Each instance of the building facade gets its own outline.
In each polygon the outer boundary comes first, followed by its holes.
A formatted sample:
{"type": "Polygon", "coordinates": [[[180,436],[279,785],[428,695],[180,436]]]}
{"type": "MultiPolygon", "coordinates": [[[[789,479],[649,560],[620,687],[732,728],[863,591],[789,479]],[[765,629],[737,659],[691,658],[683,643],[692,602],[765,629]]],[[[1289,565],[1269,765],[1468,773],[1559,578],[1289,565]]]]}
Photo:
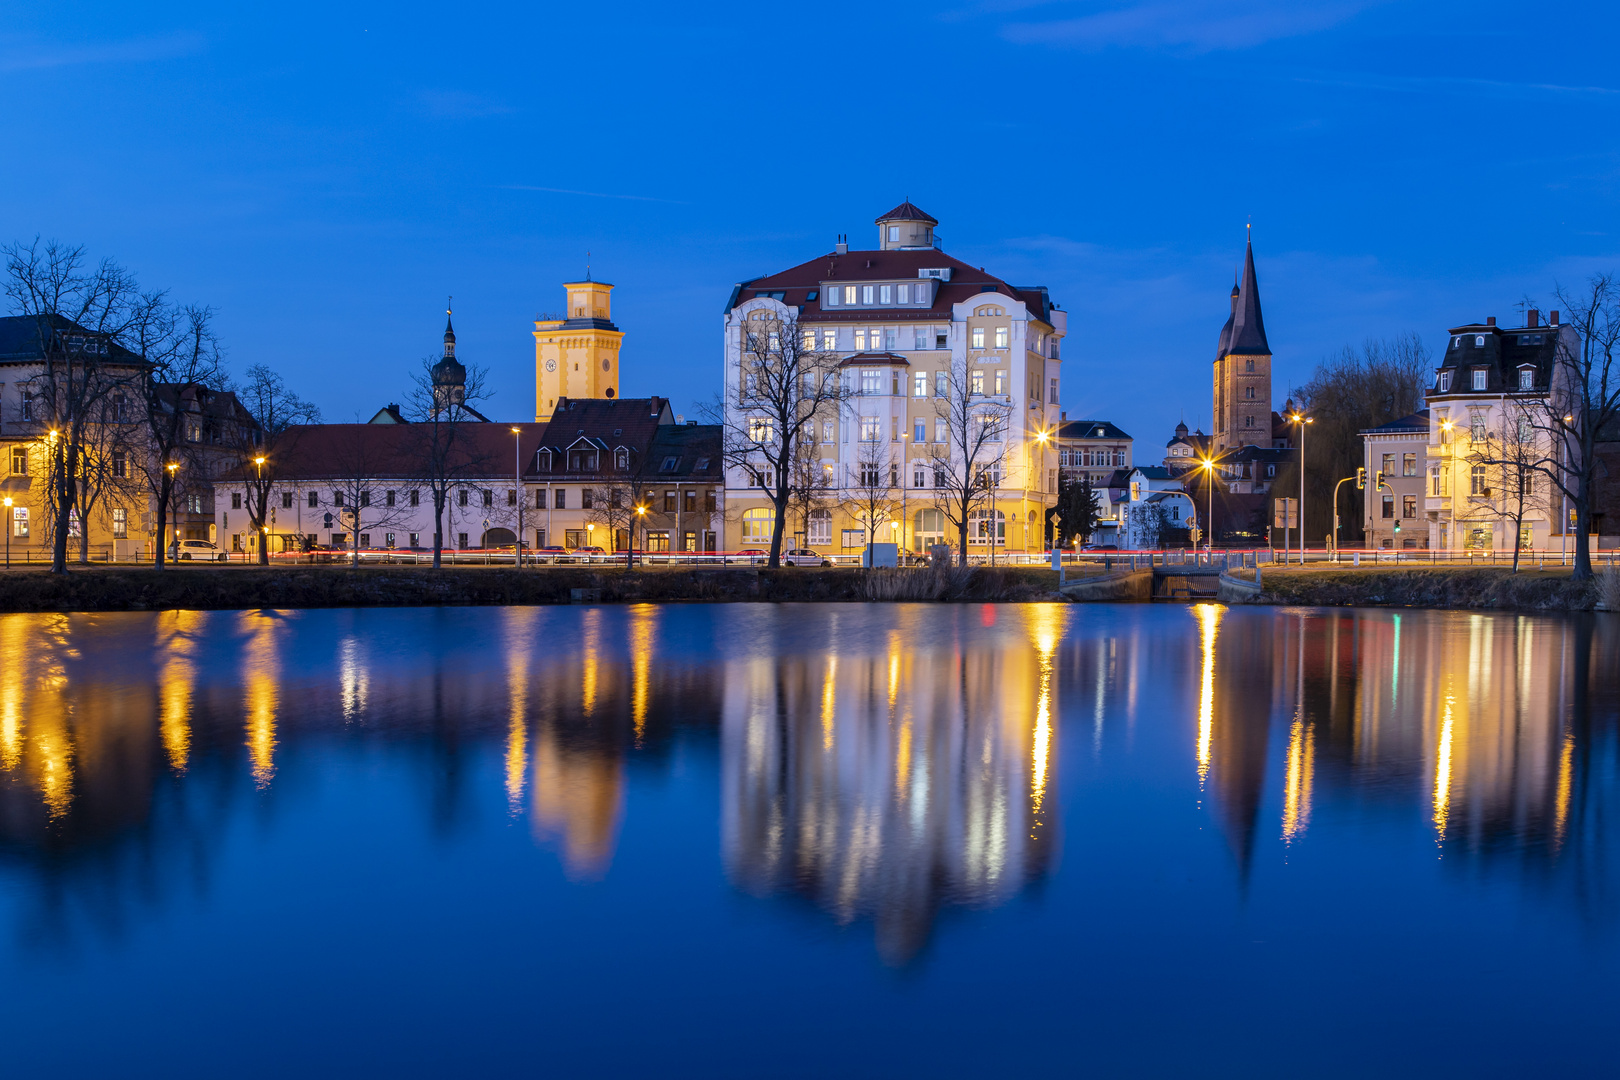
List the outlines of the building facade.
{"type": "Polygon", "coordinates": [[[1424,507],[1431,547],[1443,549],[1502,550],[1549,547],[1553,536],[1561,534],[1561,502],[1548,479],[1508,461],[1550,459],[1557,451],[1534,421],[1564,370],[1555,362],[1560,346],[1578,352],[1580,344],[1574,327],[1560,324],[1555,310],[1545,325],[1533,308],[1522,327],[1500,328],[1493,317],[1483,322],[1452,327],[1446,351],[1427,396],[1429,416],[1424,507]],[[1512,536],[1522,499],[1523,524],[1512,536]]]}
{"type": "MultiPolygon", "coordinates": [[[[956,372],[964,372],[967,392],[1009,411],[992,476],[992,498],[970,532],[970,548],[1042,546],[1045,509],[1055,503],[1059,468],[1056,442],[1062,341],[1067,319],[1042,286],[1016,286],[938,250],[934,219],[907,201],[876,220],[878,245],[868,250],[850,250],[847,243],[791,269],[736,285],[723,315],[726,429],[746,428],[751,416],[742,375],[749,322],[757,320],[795,326],[817,350],[836,356],[850,393],[835,415],[818,418],[813,455],[830,482],[823,504],[783,529],[787,543],[819,543],[838,553],[859,551],[869,539],[896,542],[913,551],[949,540],[931,462],[947,448],[948,389],[956,372]],[[840,496],[860,478],[864,466],[890,478],[899,516],[886,525],[889,535],[871,537],[840,496]]],[[[775,519],[771,503],[742,467],[733,467],[726,477],[727,548],[768,544],[775,519]]]]}
{"type": "Polygon", "coordinates": [[[1095,488],[1105,488],[1116,470],[1130,470],[1134,465],[1132,452],[1133,439],[1111,422],[1095,420],[1068,421],[1060,418],[1056,439],[1060,476],[1071,483],[1087,478],[1095,488]]]}
{"type": "Polygon", "coordinates": [[[620,350],[624,335],[611,320],[611,284],[593,281],[588,279],[564,284],[567,307],[561,315],[544,315],[534,322],[536,391],[535,420],[549,421],[559,399],[615,398],[620,394],[619,371],[620,350]]]}
{"type": "Polygon", "coordinates": [[[1213,430],[1210,449],[1216,455],[1248,445],[1266,445],[1271,437],[1271,374],[1272,356],[1264,329],[1251,241],[1247,246],[1240,279],[1231,292],[1231,314],[1221,332],[1213,372],[1213,430]]]}
{"type": "Polygon", "coordinates": [[[1425,502],[1429,468],[1430,412],[1425,410],[1362,432],[1366,485],[1361,494],[1364,534],[1367,546],[1383,549],[1410,549],[1431,547],[1429,516],[1425,502]]]}

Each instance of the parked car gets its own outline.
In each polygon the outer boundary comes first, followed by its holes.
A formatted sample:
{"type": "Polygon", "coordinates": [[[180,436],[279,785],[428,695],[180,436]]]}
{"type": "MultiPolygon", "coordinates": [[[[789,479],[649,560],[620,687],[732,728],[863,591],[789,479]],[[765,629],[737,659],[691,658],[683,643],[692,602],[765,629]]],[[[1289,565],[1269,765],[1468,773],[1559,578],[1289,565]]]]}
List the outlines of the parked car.
{"type": "Polygon", "coordinates": [[[770,553],[761,549],[743,549],[734,553],[724,561],[728,563],[733,561],[754,564],[768,560],[770,553]]]}
{"type": "Polygon", "coordinates": [[[566,558],[568,554],[566,547],[552,545],[540,547],[533,550],[532,555],[537,559],[552,562],[560,561],[566,558]]]}
{"type": "Polygon", "coordinates": [[[593,545],[585,545],[573,549],[572,554],[576,561],[587,563],[591,562],[606,561],[606,552],[601,546],[593,545]]]}
{"type": "Polygon", "coordinates": [[[784,553],[782,561],[786,566],[832,566],[831,561],[813,550],[805,549],[794,549],[784,553]]]}
{"type": "Polygon", "coordinates": [[[1117,545],[1109,544],[1086,544],[1079,550],[1088,552],[1093,551],[1104,552],[1115,551],[1119,550],[1117,545]]]}
{"type": "Polygon", "coordinates": [[[187,539],[171,544],[171,556],[177,561],[214,561],[223,562],[228,560],[228,554],[209,541],[187,539]]]}

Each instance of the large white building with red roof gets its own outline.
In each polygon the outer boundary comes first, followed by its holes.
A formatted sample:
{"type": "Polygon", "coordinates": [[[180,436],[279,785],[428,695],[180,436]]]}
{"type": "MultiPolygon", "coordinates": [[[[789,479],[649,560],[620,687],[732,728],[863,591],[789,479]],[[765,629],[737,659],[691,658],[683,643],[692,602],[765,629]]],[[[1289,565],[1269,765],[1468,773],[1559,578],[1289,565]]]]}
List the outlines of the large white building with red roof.
{"type": "MultiPolygon", "coordinates": [[[[809,546],[834,554],[857,553],[868,540],[897,543],[913,552],[955,539],[939,508],[931,464],[944,440],[944,398],[953,365],[965,365],[972,394],[1010,410],[996,475],[993,512],[987,507],[971,534],[970,549],[1037,549],[1044,543],[1044,511],[1056,501],[1061,347],[1067,319],[1042,286],[1017,286],[940,250],[935,219],[907,201],[876,219],[877,246],[853,251],[846,242],[795,267],[735,285],[723,316],[726,427],[748,422],[742,372],[747,321],[758,316],[794,324],[823,351],[837,355],[851,391],[836,417],[818,423],[815,449],[835,488],[849,484],[877,441],[893,478],[896,513],[870,538],[833,491],[802,521],[788,521],[785,546],[809,546]]],[[[744,468],[730,468],[726,477],[727,547],[734,549],[768,545],[775,510],[744,468]]]]}

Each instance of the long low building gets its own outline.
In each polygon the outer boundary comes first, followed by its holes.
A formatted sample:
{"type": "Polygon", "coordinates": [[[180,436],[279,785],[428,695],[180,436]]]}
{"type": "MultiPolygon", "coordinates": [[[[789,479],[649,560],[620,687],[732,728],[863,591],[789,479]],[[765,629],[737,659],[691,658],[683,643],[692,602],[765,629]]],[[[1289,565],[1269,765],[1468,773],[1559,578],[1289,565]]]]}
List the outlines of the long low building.
{"type": "MultiPolygon", "coordinates": [[[[390,422],[312,425],[291,427],[265,454],[269,480],[269,514],[262,530],[272,553],[319,548],[431,551],[435,543],[435,490],[444,492],[443,547],[462,550],[513,546],[520,534],[526,547],[626,549],[633,536],[637,550],[716,550],[722,530],[722,474],[717,427],[677,421],[664,398],[571,400],[563,397],[548,423],[513,424],[464,419],[453,426],[402,422],[396,409],[390,422]],[[434,468],[435,446],[441,449],[442,466],[434,468]]],[[[254,552],[259,541],[249,515],[255,471],[221,479],[217,486],[217,534],[228,551],[254,552]]]]}

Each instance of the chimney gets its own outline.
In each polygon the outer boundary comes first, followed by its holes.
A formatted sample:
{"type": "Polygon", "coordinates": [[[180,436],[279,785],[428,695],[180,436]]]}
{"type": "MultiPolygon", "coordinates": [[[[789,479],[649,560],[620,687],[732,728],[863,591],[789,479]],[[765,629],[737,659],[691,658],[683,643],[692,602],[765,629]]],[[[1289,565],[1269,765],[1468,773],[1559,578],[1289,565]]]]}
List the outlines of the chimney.
{"type": "Polygon", "coordinates": [[[1060,422],[1066,422],[1066,411],[1060,411],[1060,422]]]}
{"type": "Polygon", "coordinates": [[[838,234],[837,241],[835,245],[835,253],[841,255],[848,254],[847,234],[838,234]]]}
{"type": "Polygon", "coordinates": [[[1549,320],[1548,325],[1551,327],[1557,327],[1559,324],[1559,314],[1558,310],[1554,309],[1549,311],[1549,320]]]}
{"type": "Polygon", "coordinates": [[[1531,328],[1536,328],[1539,324],[1539,309],[1532,308],[1527,311],[1527,326],[1531,328]]]}
{"type": "Polygon", "coordinates": [[[1496,319],[1493,315],[1492,317],[1487,317],[1486,321],[1486,325],[1492,327],[1496,326],[1496,319]]]}

